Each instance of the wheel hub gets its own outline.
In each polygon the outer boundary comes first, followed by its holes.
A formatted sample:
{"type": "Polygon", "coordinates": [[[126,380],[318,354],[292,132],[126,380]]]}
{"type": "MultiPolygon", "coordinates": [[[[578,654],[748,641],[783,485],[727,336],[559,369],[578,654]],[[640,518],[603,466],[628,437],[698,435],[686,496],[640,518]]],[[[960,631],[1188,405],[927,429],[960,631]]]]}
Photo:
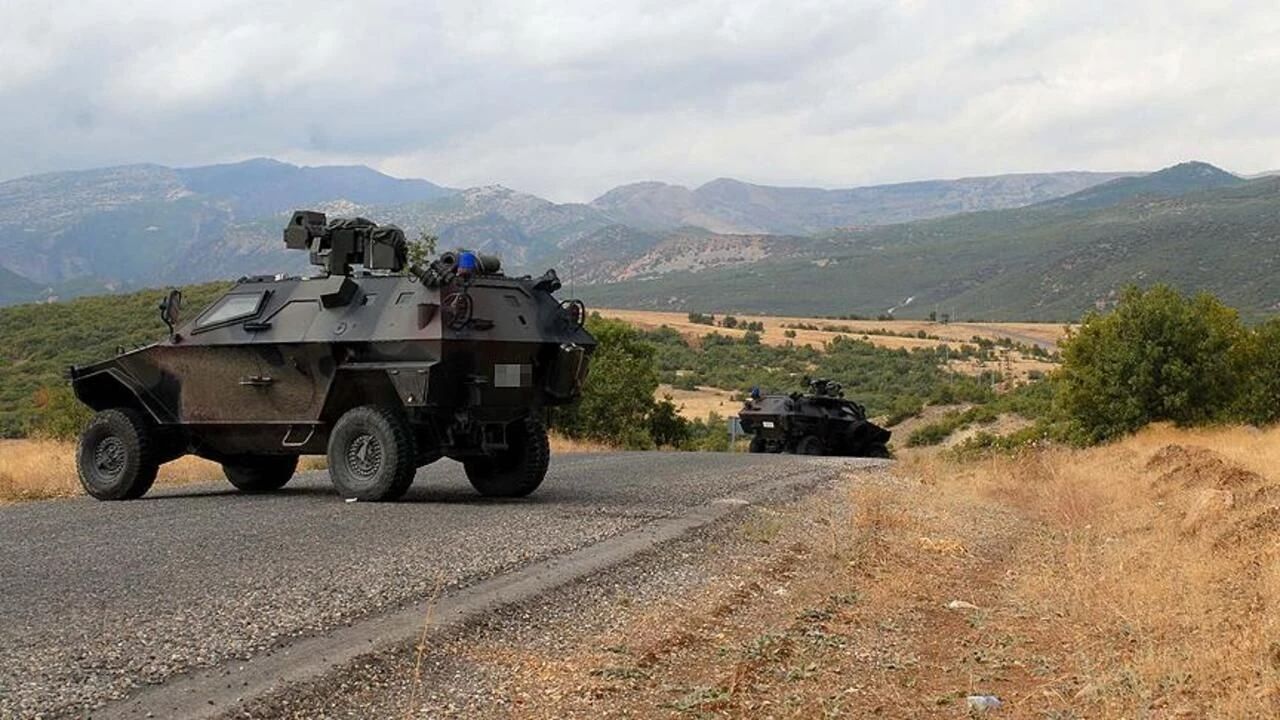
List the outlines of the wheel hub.
{"type": "Polygon", "coordinates": [[[99,443],[94,452],[94,465],[101,474],[109,478],[118,475],[125,465],[125,450],[124,443],[117,437],[112,436],[104,439],[99,443]]]}
{"type": "Polygon", "coordinates": [[[348,448],[347,457],[348,465],[352,473],[363,479],[373,478],[381,468],[383,460],[383,454],[381,446],[377,438],[366,433],[355,438],[348,448]]]}

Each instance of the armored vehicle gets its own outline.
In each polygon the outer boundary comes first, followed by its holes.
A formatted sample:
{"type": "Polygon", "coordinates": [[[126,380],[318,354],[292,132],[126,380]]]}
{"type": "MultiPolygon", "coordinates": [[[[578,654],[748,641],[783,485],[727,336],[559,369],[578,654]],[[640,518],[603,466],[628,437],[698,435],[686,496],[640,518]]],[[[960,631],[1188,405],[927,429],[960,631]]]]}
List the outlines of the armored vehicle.
{"type": "Polygon", "coordinates": [[[868,420],[863,406],[844,398],[841,384],[825,379],[805,379],[810,391],[806,394],[766,395],[753,391],[738,416],[744,431],[753,435],[749,448],[752,453],[790,453],[814,455],[836,455],[866,457],[889,457],[887,446],[891,433],[868,420]]]}
{"type": "Polygon", "coordinates": [[[228,481],[244,492],[263,492],[281,489],[293,476],[301,455],[327,455],[330,477],[341,496],[364,500],[393,500],[407,491],[418,468],[444,456],[461,462],[473,487],[485,496],[527,496],[541,484],[550,460],[543,408],[572,402],[580,392],[596,342],[584,328],[585,309],[579,300],[556,301],[561,284],[552,269],[539,277],[507,277],[496,258],[463,251],[444,253],[425,266],[407,263],[408,245],[401,229],[359,218],[329,220],[320,212],[298,211],[284,230],[285,247],[307,252],[319,271],[308,277],[247,277],[191,319],[180,318],[181,293],[173,290],[159,308],[170,335],[158,343],[68,371],[76,397],[97,412],[82,435],[77,453],[78,474],[87,493],[103,500],[135,499],[148,492],[160,464],[190,453],[221,463],[228,481]]]}

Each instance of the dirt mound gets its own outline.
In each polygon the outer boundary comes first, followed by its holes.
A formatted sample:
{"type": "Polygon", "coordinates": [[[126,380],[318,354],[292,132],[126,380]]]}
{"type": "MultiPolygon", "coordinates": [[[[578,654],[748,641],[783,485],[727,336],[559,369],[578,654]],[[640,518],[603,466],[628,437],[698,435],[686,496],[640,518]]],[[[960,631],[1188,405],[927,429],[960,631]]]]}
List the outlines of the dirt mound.
{"type": "Polygon", "coordinates": [[[1188,488],[1209,486],[1224,489],[1245,487],[1265,483],[1265,478],[1249,470],[1230,462],[1214,451],[1202,447],[1171,444],[1161,448],[1146,462],[1146,469],[1161,473],[1154,483],[1160,488],[1181,487],[1188,488]]]}
{"type": "Polygon", "coordinates": [[[1195,534],[1203,527],[1207,525],[1219,525],[1226,514],[1236,506],[1236,500],[1234,495],[1230,490],[1212,489],[1202,489],[1192,501],[1180,525],[1180,529],[1183,534],[1195,534]]]}
{"type": "Polygon", "coordinates": [[[1219,535],[1214,544],[1217,548],[1233,545],[1252,544],[1256,545],[1261,541],[1276,537],[1280,532],[1280,507],[1272,506],[1260,512],[1238,521],[1219,535]]]}
{"type": "Polygon", "coordinates": [[[1203,447],[1172,444],[1160,448],[1146,463],[1146,470],[1158,474],[1152,484],[1160,497],[1171,498],[1168,507],[1182,510],[1179,529],[1183,535],[1194,536],[1204,531],[1210,533],[1217,547],[1255,542],[1280,533],[1280,485],[1272,484],[1264,477],[1233,462],[1216,452],[1203,447]]]}

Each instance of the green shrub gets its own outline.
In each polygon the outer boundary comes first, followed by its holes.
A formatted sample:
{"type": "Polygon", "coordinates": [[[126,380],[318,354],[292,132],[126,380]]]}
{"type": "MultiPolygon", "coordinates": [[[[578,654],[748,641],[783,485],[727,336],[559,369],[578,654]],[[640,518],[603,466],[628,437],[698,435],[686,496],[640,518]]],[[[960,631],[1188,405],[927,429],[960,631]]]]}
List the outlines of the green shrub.
{"type": "Polygon", "coordinates": [[[915,430],[908,438],[907,445],[911,447],[933,446],[941,443],[956,429],[948,423],[939,422],[925,425],[915,430]]]}
{"type": "Polygon", "coordinates": [[[599,343],[592,357],[590,370],[579,402],[569,407],[558,408],[553,417],[553,425],[569,436],[586,438],[634,449],[650,448],[655,445],[651,430],[651,419],[655,406],[654,394],[659,383],[654,346],[644,340],[638,331],[621,321],[605,319],[593,314],[588,320],[588,328],[599,343]]]}
{"type": "Polygon", "coordinates": [[[92,411],[77,399],[69,386],[61,385],[50,387],[43,387],[37,390],[32,399],[36,412],[30,423],[29,434],[37,437],[61,440],[72,440],[77,439],[92,415],[92,411]]]}
{"type": "Polygon", "coordinates": [[[679,448],[687,444],[691,436],[689,422],[678,414],[678,410],[670,395],[665,395],[662,400],[656,402],[650,412],[650,435],[654,443],[660,447],[679,448]]]}
{"type": "Polygon", "coordinates": [[[1234,411],[1239,419],[1259,425],[1270,424],[1280,421],[1280,319],[1273,319],[1255,328],[1240,344],[1236,357],[1240,387],[1234,411]]]}
{"type": "Polygon", "coordinates": [[[1170,421],[1184,425],[1225,418],[1238,391],[1239,363],[1237,352],[1246,334],[1235,311],[1205,293],[1189,298],[1167,286],[1158,285],[1148,290],[1127,288],[1114,311],[1107,314],[1089,313],[1078,329],[1070,333],[1062,345],[1063,363],[1057,378],[1057,400],[1077,441],[1087,443],[1104,441],[1135,430],[1153,421],[1170,421]]]}

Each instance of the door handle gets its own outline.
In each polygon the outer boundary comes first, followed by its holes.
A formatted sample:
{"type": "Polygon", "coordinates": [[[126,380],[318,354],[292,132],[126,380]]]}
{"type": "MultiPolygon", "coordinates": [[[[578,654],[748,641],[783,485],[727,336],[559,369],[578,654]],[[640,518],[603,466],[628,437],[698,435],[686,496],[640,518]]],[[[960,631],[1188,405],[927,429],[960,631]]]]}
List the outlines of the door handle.
{"type": "Polygon", "coordinates": [[[239,386],[260,387],[266,387],[271,385],[275,380],[269,376],[250,376],[248,377],[242,377],[239,381],[239,386]]]}

